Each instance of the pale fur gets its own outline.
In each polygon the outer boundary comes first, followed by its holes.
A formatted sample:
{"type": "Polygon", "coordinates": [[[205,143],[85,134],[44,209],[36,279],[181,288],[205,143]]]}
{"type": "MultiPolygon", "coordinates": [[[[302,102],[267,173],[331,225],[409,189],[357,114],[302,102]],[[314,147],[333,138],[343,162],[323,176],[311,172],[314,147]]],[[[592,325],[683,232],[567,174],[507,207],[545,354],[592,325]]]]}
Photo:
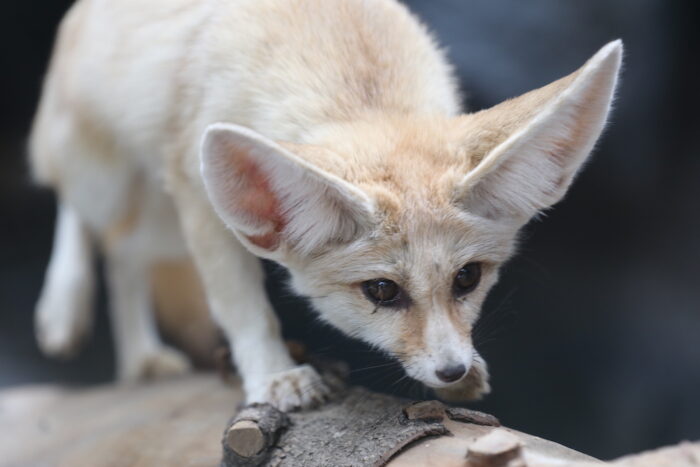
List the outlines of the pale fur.
{"type": "MultiPolygon", "coordinates": [[[[198,268],[213,315],[228,338],[250,402],[269,401],[284,409],[309,405],[324,398],[328,389],[312,368],[294,364],[281,341],[279,326],[264,292],[262,271],[255,255],[276,260],[290,270],[293,289],[309,298],[322,319],[399,359],[411,376],[454,397],[476,397],[488,390],[486,366],[471,344],[471,330],[489,288],[496,282],[499,266],[512,255],[517,231],[532,215],[560,199],[602,130],[610,106],[622,50],[619,41],[606,46],[578,72],[546,87],[483,112],[460,116],[459,97],[450,65],[423,26],[395,0],[80,0],[63,21],[30,141],[35,178],[57,189],[62,213],[71,212],[67,228],[60,228],[50,270],[80,270],[78,283],[88,283],[82,256],[63,252],[87,249],[87,232],[96,237],[106,253],[121,376],[128,378],[186,370],[186,362],[159,342],[151,319],[147,272],[155,262],[191,254],[198,268]],[[363,296],[360,283],[377,277],[395,280],[411,295],[409,310],[378,309],[363,296]],[[449,294],[455,274],[466,262],[483,263],[482,284],[464,299],[456,300],[449,294]],[[449,386],[436,377],[436,369],[461,363],[472,370],[460,381],[449,386]]],[[[38,311],[39,338],[48,350],[72,345],[71,316],[64,316],[58,325],[43,316],[71,315],[57,308],[83,301],[50,274],[38,311]],[[59,338],[48,338],[54,326],[62,328],[59,338]]]]}

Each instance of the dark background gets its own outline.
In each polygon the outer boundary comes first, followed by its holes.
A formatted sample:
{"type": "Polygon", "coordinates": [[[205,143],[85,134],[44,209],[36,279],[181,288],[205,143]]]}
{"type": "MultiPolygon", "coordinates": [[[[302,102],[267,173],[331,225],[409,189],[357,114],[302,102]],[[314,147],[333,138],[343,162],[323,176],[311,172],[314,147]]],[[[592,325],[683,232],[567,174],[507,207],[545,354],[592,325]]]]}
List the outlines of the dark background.
{"type": "MultiPolygon", "coordinates": [[[[593,0],[573,2],[554,0],[521,1],[413,0],[407,2],[434,30],[456,65],[471,109],[481,109],[570,73],[610,39],[622,38],[626,46],[624,75],[612,121],[594,157],[564,202],[541,220],[526,227],[520,255],[509,264],[487,304],[479,345],[491,368],[494,391],[479,407],[498,415],[505,424],[559,442],[595,456],[607,458],[700,436],[700,165],[700,96],[698,11],[693,0],[593,0]]],[[[57,23],[71,1],[24,0],[4,4],[0,30],[0,278],[0,386],[40,382],[96,383],[110,381],[114,367],[103,293],[95,335],[76,361],[58,362],[42,358],[32,337],[32,312],[49,255],[55,210],[52,194],[33,188],[27,178],[24,144],[57,23]]],[[[285,309],[286,334],[304,339],[319,351],[351,360],[355,380],[378,388],[412,394],[416,390],[394,384],[398,376],[385,368],[365,369],[380,359],[322,326],[310,324],[302,303],[281,292],[280,272],[274,272],[269,286],[276,304],[285,309]]]]}

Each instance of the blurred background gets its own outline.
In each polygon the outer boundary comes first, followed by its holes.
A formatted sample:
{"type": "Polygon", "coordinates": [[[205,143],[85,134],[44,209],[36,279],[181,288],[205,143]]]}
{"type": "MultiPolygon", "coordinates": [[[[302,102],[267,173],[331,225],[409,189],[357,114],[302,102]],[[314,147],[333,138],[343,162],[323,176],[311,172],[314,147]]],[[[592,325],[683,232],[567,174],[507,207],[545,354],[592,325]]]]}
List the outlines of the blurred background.
{"type": "MultiPolygon", "coordinates": [[[[521,254],[508,265],[485,307],[477,344],[491,367],[493,393],[477,407],[497,415],[504,424],[604,459],[700,436],[700,137],[700,34],[696,0],[594,0],[570,2],[555,0],[503,0],[491,2],[464,0],[411,0],[405,2],[433,29],[457,68],[469,109],[478,110],[547,83],[574,70],[608,40],[623,38],[626,49],[622,83],[611,123],[594,156],[564,202],[524,230],[521,254]]],[[[55,211],[53,195],[30,185],[25,162],[25,142],[57,24],[71,2],[66,0],[7,2],[0,18],[0,93],[0,389],[11,385],[51,382],[90,384],[109,382],[115,369],[103,292],[94,335],[77,359],[65,363],[46,359],[39,352],[33,337],[32,313],[50,251],[55,211]]],[[[319,324],[301,301],[290,297],[283,286],[284,272],[268,264],[270,292],[284,322],[287,336],[304,340],[316,352],[349,360],[354,381],[377,389],[412,395],[417,391],[387,368],[367,368],[381,363],[381,357],[319,324]]]]}

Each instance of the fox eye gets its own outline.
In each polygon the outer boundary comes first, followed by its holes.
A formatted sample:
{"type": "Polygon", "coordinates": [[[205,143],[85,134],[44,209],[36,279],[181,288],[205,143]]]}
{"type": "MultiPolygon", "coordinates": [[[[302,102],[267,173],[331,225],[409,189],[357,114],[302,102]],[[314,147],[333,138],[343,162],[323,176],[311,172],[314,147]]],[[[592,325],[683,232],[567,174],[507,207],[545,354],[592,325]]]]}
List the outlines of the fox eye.
{"type": "Polygon", "coordinates": [[[379,306],[386,307],[402,308],[407,305],[407,298],[397,283],[388,279],[381,278],[362,282],[362,288],[363,292],[369,301],[379,306]]]}
{"type": "Polygon", "coordinates": [[[467,264],[460,269],[455,277],[453,285],[453,293],[455,297],[459,298],[469,293],[475,289],[480,282],[481,274],[481,263],[475,262],[467,264]]]}

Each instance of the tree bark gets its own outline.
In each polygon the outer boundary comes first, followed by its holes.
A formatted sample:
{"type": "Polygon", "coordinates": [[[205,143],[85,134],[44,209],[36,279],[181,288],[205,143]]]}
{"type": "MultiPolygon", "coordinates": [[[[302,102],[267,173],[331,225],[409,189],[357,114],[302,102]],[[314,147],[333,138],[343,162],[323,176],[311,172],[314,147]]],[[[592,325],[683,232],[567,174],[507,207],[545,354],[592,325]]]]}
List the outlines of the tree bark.
{"type": "MultiPolygon", "coordinates": [[[[309,465],[328,466],[381,466],[386,464],[393,455],[414,441],[427,437],[447,435],[449,431],[441,422],[445,415],[442,407],[429,414],[419,413],[410,419],[401,411],[410,406],[410,401],[371,392],[357,387],[345,391],[334,400],[315,410],[287,414],[286,416],[270,405],[259,405],[244,409],[231,421],[224,440],[224,465],[228,467],[256,465],[267,465],[285,467],[309,465]],[[282,431],[276,443],[266,443],[266,449],[249,456],[241,455],[240,446],[247,444],[240,441],[234,429],[242,421],[253,421],[259,428],[265,439],[277,438],[276,433],[282,431]],[[287,417],[284,426],[268,423],[269,418],[277,420],[287,417]]],[[[243,449],[250,453],[254,449],[243,449]]]]}

